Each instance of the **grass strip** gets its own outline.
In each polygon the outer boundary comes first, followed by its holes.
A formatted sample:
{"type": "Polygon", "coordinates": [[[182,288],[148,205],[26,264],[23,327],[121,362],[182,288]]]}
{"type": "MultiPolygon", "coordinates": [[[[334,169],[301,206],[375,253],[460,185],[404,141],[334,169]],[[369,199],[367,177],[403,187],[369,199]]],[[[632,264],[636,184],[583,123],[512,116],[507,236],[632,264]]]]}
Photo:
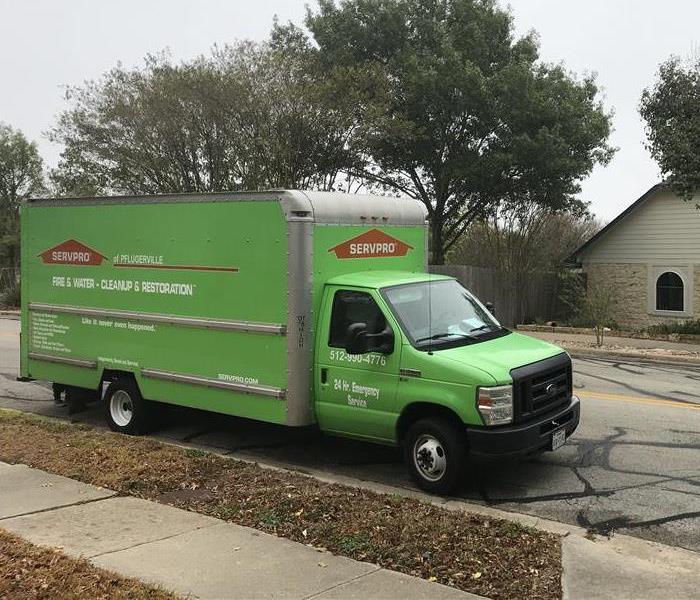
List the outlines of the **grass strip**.
{"type": "Polygon", "coordinates": [[[122,577],[111,572],[94,566],[85,559],[72,558],[55,549],[36,546],[12,534],[0,529],[0,598],[11,598],[15,600],[67,600],[71,599],[112,600],[174,600],[179,597],[157,587],[151,586],[136,580],[122,577]]]}
{"type": "Polygon", "coordinates": [[[170,445],[147,438],[131,438],[91,427],[0,409],[0,461],[21,463],[125,494],[164,503],[258,529],[345,556],[496,599],[553,599],[561,597],[561,550],[558,536],[508,521],[462,512],[453,511],[414,499],[388,495],[320,481],[301,474],[270,469],[223,456],[170,445]]]}

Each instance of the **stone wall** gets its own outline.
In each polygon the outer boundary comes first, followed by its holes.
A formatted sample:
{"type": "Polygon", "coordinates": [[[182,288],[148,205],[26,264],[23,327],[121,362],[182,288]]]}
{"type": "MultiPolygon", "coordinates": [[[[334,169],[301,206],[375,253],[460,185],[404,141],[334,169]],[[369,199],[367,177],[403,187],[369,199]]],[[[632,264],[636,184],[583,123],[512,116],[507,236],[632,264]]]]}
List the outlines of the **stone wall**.
{"type": "Polygon", "coordinates": [[[613,318],[619,327],[632,330],[641,329],[661,323],[670,323],[692,319],[700,319],[700,266],[694,267],[693,317],[675,317],[650,314],[648,310],[648,268],[646,264],[633,264],[623,263],[611,264],[589,263],[584,265],[584,271],[587,275],[589,282],[599,282],[613,287],[616,293],[617,301],[613,314],[613,318]]]}
{"type": "Polygon", "coordinates": [[[612,287],[615,291],[617,300],[613,314],[613,318],[619,327],[631,329],[640,329],[653,324],[649,319],[651,316],[647,314],[647,286],[648,276],[646,264],[610,264],[590,263],[584,265],[584,271],[587,275],[589,284],[599,284],[612,287]]]}

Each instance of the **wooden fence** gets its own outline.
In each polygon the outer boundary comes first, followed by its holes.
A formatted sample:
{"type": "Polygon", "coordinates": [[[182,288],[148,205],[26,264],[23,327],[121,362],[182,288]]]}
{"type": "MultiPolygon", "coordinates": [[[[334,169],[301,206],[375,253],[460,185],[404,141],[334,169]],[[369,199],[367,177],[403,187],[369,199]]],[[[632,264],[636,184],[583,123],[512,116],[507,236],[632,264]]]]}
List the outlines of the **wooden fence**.
{"type": "Polygon", "coordinates": [[[490,301],[494,304],[496,316],[501,324],[507,327],[512,327],[517,324],[539,320],[561,319],[565,311],[559,296],[559,279],[555,273],[532,274],[523,276],[488,268],[460,265],[430,265],[430,272],[454,276],[461,284],[485,303],[490,301]]]}

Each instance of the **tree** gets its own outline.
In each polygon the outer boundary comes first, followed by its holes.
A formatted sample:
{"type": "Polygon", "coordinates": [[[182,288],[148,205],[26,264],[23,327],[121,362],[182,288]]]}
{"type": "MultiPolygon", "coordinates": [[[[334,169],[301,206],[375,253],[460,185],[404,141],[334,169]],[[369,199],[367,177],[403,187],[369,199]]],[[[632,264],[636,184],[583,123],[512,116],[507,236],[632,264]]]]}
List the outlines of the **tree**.
{"type": "Polygon", "coordinates": [[[614,150],[606,143],[610,130],[610,118],[601,105],[594,76],[576,79],[562,67],[539,63],[535,34],[515,39],[511,14],[498,8],[494,0],[341,0],[319,0],[318,11],[308,11],[306,23],[319,48],[320,59],[330,73],[342,68],[373,67],[382,72],[388,93],[379,93],[372,108],[363,114],[363,144],[368,163],[361,176],[396,192],[421,200],[428,209],[431,225],[431,256],[433,264],[443,264],[445,255],[471,223],[503,202],[534,202],[558,211],[582,205],[576,198],[580,179],[589,173],[596,163],[607,163],[614,150]]]}
{"type": "Polygon", "coordinates": [[[562,301],[568,305],[574,319],[579,323],[593,328],[596,336],[596,343],[598,347],[603,346],[605,330],[614,325],[614,315],[617,302],[617,295],[615,289],[608,282],[596,280],[585,281],[579,274],[570,272],[565,275],[565,285],[562,295],[562,301]]]}
{"type": "Polygon", "coordinates": [[[522,206],[499,206],[491,215],[474,223],[453,247],[448,256],[450,263],[486,267],[523,275],[530,273],[556,272],[562,270],[564,262],[571,253],[600,229],[602,225],[588,213],[555,212],[536,203],[522,206]]]}
{"type": "Polygon", "coordinates": [[[685,198],[689,200],[700,187],[700,59],[686,65],[677,57],[673,57],[660,66],[656,83],[652,88],[645,89],[642,95],[640,113],[645,122],[648,141],[647,147],[659,166],[662,174],[670,185],[685,198]]]}
{"type": "Polygon", "coordinates": [[[305,37],[299,36],[294,28],[277,27],[271,40],[262,44],[246,42],[214,49],[211,55],[175,65],[165,56],[148,56],[142,69],[113,68],[99,80],[69,90],[66,96],[73,106],[62,114],[50,137],[65,146],[61,161],[51,177],[60,194],[83,195],[99,193],[160,193],[289,187],[330,189],[341,187],[344,169],[353,163],[350,147],[354,121],[352,95],[329,104],[329,78],[320,79],[314,64],[316,54],[305,37]]]}
{"type": "Polygon", "coordinates": [[[5,124],[0,123],[0,268],[16,270],[19,265],[19,207],[22,199],[42,191],[43,187],[42,162],[35,143],[27,140],[23,133],[5,124]]]}

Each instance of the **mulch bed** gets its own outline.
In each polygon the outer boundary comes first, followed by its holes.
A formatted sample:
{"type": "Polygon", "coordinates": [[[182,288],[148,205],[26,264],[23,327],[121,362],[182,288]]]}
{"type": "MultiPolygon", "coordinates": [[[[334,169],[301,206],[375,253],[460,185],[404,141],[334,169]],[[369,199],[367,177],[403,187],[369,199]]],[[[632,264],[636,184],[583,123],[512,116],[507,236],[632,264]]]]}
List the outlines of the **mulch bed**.
{"type": "Polygon", "coordinates": [[[178,596],[133,579],[124,578],[108,571],[91,565],[87,560],[68,557],[59,550],[35,546],[14,535],[0,529],[0,598],[11,598],[15,600],[66,600],[70,599],[113,600],[123,599],[144,600],[175,600],[178,596]]]}
{"type": "Polygon", "coordinates": [[[217,455],[169,445],[146,438],[133,438],[87,427],[0,409],[0,461],[22,463],[125,494],[158,501],[258,529],[345,556],[496,599],[561,599],[561,550],[559,537],[509,521],[445,509],[419,500],[381,494],[345,486],[325,483],[301,474],[275,470],[217,455]]]}

